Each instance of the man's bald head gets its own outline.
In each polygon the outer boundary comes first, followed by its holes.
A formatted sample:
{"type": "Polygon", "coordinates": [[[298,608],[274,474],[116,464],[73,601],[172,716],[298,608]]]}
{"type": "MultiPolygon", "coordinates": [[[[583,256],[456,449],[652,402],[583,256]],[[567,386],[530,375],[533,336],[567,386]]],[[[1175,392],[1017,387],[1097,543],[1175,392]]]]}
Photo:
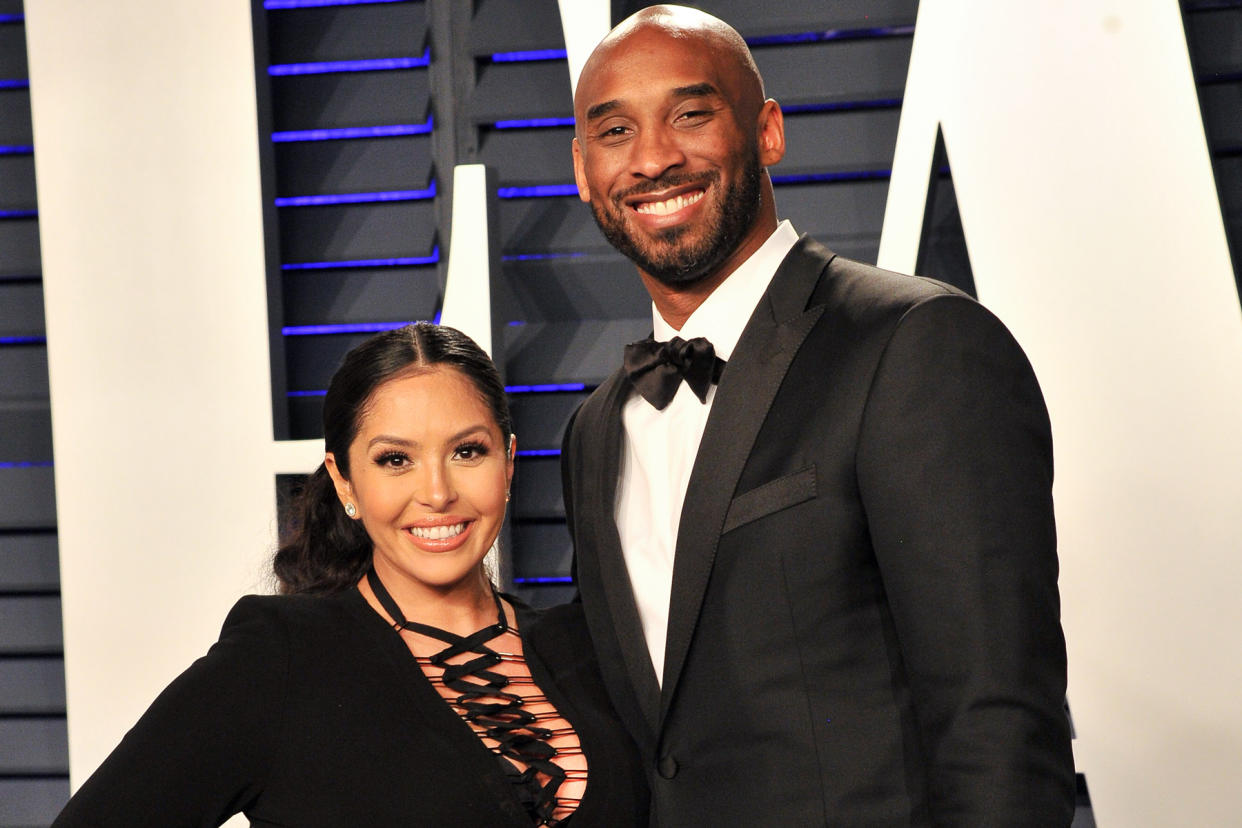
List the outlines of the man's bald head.
{"type": "Polygon", "coordinates": [[[594,49],[581,72],[575,97],[575,117],[579,125],[585,121],[585,108],[591,105],[584,92],[589,92],[598,72],[634,51],[664,38],[666,46],[691,51],[716,67],[728,84],[737,104],[747,112],[757,112],[765,99],[763,82],[748,46],[738,32],[722,20],[699,10],[683,6],[664,4],[645,8],[628,17],[609,32],[594,49]]]}

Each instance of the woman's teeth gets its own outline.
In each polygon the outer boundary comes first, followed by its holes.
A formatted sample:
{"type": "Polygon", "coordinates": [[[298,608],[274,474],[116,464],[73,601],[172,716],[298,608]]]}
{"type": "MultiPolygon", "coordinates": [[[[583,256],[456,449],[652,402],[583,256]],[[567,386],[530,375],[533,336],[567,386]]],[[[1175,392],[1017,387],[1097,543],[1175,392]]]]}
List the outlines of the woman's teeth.
{"type": "Polygon", "coordinates": [[[422,539],[440,540],[456,536],[460,534],[464,531],[466,525],[464,522],[455,524],[426,527],[410,527],[407,531],[415,537],[422,539]]]}

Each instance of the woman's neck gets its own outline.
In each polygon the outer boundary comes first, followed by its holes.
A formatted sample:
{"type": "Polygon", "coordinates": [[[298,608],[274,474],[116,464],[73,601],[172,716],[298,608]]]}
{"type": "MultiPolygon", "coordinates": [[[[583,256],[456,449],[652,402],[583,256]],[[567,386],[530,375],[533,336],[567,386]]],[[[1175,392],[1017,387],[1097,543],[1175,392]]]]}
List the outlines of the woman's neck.
{"type": "MultiPolygon", "coordinates": [[[[375,569],[383,587],[392,597],[406,620],[429,625],[464,637],[487,625],[496,623],[497,612],[491,584],[481,571],[457,584],[443,588],[420,584],[413,584],[395,572],[386,573],[382,563],[377,563],[375,569]]],[[[367,579],[363,577],[357,586],[372,608],[391,622],[397,622],[383,607],[367,579]]],[[[511,611],[506,608],[506,617],[512,623],[511,611]]]]}

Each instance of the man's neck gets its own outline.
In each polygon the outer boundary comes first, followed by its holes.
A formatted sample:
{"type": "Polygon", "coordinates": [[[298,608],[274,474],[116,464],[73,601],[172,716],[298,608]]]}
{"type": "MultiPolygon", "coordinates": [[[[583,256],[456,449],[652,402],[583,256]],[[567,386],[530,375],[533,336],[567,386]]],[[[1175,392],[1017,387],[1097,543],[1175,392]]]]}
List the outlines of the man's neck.
{"type": "Polygon", "coordinates": [[[734,271],[744,263],[763,245],[776,229],[778,223],[774,211],[770,217],[765,217],[757,224],[733,253],[713,272],[687,286],[669,286],[639,268],[639,275],[658,313],[674,330],[680,330],[691,315],[734,271]]]}

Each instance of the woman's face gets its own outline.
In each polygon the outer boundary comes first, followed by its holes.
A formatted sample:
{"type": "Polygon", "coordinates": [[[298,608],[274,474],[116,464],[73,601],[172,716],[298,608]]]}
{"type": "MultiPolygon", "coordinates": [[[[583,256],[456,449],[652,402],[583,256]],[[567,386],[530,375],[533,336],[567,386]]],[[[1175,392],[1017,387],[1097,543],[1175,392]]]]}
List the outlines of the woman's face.
{"type": "Polygon", "coordinates": [[[443,593],[460,586],[476,586],[483,559],[500,530],[505,511],[507,490],[513,473],[512,451],[473,384],[459,370],[444,365],[418,374],[395,378],[380,385],[363,411],[356,437],[349,449],[350,480],[343,479],[331,452],[325,460],[343,503],[352,502],[372,542],[375,567],[382,580],[394,593],[427,590],[443,593]]]}

